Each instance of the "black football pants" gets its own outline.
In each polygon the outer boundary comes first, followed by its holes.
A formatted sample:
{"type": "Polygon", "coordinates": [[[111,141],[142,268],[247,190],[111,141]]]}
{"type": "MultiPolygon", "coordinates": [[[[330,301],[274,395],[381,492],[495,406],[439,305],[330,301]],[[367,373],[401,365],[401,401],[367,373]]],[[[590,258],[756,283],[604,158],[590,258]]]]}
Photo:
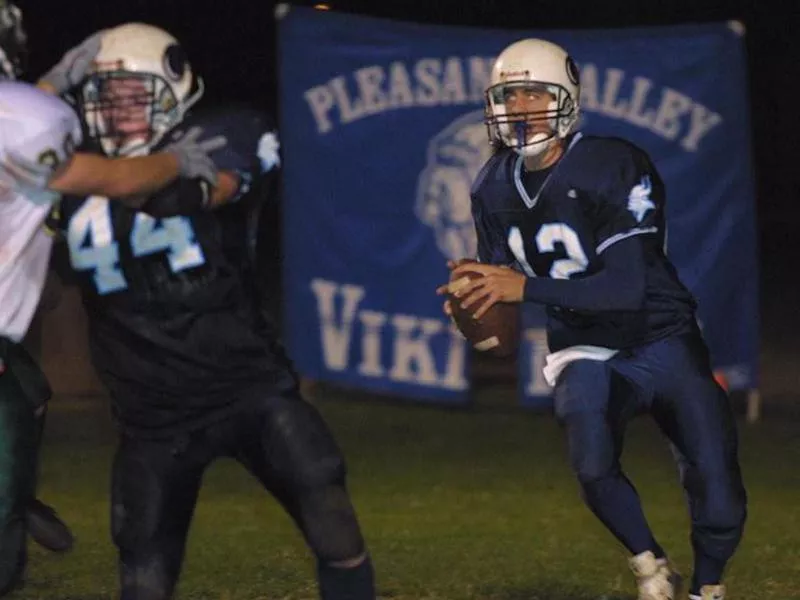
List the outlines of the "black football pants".
{"type": "Polygon", "coordinates": [[[187,434],[167,439],[143,439],[123,435],[114,460],[112,486],[112,534],[119,551],[122,600],[164,600],[172,597],[181,567],[189,528],[205,469],[218,457],[231,457],[247,468],[280,502],[298,525],[312,551],[321,563],[347,561],[364,553],[364,544],[350,499],[345,488],[345,468],[341,453],[325,423],[314,407],[293,393],[279,396],[265,395],[255,404],[217,423],[187,434]]]}
{"type": "Polygon", "coordinates": [[[43,373],[22,346],[4,338],[0,338],[0,596],[14,587],[24,570],[26,554],[25,508],[34,497],[37,475],[38,452],[41,435],[40,419],[36,417],[37,409],[42,408],[51,395],[50,388],[43,373]]]}

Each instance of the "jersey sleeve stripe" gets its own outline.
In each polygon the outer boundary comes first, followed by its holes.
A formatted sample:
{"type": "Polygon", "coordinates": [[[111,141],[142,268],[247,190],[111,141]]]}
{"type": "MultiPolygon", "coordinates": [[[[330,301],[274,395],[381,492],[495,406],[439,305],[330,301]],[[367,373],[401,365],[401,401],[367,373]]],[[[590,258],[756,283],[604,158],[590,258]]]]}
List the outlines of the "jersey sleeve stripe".
{"type": "Polygon", "coordinates": [[[656,233],[659,229],[653,225],[652,227],[640,228],[635,228],[625,232],[613,235],[596,247],[596,254],[599,255],[612,245],[620,241],[633,236],[652,233],[656,233]]]}

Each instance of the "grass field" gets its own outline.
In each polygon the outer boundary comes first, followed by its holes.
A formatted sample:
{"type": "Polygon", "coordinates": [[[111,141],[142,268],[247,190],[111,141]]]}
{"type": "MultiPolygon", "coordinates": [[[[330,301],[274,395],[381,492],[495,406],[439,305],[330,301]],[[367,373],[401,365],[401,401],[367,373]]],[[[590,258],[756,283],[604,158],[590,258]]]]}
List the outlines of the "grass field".
{"type": "MultiPolygon", "coordinates": [[[[582,505],[568,470],[560,432],[550,417],[512,410],[457,410],[402,406],[362,399],[317,402],[346,451],[350,468],[350,484],[376,567],[380,597],[395,600],[546,600],[633,599],[636,592],[622,551],[582,505]]],[[[298,534],[274,502],[236,463],[221,461],[208,471],[193,527],[179,592],[179,599],[271,600],[316,598],[313,564],[298,534]]],[[[12,599],[113,599],[116,588],[115,552],[108,534],[108,473],[115,440],[104,402],[96,400],[55,399],[51,405],[42,469],[41,497],[54,505],[75,530],[79,542],[71,553],[60,557],[32,547],[26,586],[12,599]]],[[[744,541],[728,572],[730,600],[800,600],[800,422],[770,420],[742,428],[742,461],[750,496],[750,517],[744,541]]],[[[624,465],[639,489],[656,533],[682,571],[689,572],[690,552],[683,498],[667,448],[648,420],[639,419],[630,427],[624,465]]]]}

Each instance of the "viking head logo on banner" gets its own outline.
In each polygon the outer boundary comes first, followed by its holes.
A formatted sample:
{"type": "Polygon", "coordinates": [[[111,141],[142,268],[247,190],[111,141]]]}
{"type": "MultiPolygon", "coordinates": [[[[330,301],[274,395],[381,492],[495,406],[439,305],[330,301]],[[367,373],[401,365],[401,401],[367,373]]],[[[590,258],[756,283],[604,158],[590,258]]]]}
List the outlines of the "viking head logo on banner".
{"type": "Polygon", "coordinates": [[[454,259],[476,256],[477,244],[471,213],[469,192],[473,181],[481,168],[491,155],[492,149],[487,139],[483,109],[462,115],[429,141],[427,152],[427,164],[419,178],[415,211],[421,221],[434,229],[438,248],[447,258],[454,259]]]}

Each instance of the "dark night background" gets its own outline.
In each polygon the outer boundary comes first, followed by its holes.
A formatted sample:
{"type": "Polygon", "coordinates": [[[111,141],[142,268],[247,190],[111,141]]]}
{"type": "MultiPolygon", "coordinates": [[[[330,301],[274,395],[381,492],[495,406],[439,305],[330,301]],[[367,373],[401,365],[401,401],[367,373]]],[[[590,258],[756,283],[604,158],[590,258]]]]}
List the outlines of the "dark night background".
{"type": "MultiPolygon", "coordinates": [[[[800,46],[797,23],[800,4],[793,1],[717,0],[611,0],[603,1],[509,0],[443,0],[405,1],[329,0],[333,10],[430,23],[525,29],[615,27],[738,19],[745,23],[748,54],[754,167],[756,171],[759,229],[761,236],[761,274],[742,273],[742,279],[760,276],[764,338],[764,380],[793,371],[794,333],[800,330],[800,293],[794,256],[800,253],[800,235],[795,235],[795,223],[800,215],[797,204],[800,193],[800,177],[798,165],[800,124],[797,108],[800,95],[796,81],[800,70],[800,46]],[[782,367],[770,362],[776,356],[782,367]]],[[[276,113],[276,72],[274,2],[253,0],[75,0],[68,2],[17,0],[24,12],[32,48],[32,76],[38,76],[64,52],[95,30],[129,21],[145,21],[169,30],[186,46],[196,71],[205,77],[207,102],[243,100],[276,113]]],[[[302,1],[293,4],[310,6],[314,2],[302,1]]]]}

